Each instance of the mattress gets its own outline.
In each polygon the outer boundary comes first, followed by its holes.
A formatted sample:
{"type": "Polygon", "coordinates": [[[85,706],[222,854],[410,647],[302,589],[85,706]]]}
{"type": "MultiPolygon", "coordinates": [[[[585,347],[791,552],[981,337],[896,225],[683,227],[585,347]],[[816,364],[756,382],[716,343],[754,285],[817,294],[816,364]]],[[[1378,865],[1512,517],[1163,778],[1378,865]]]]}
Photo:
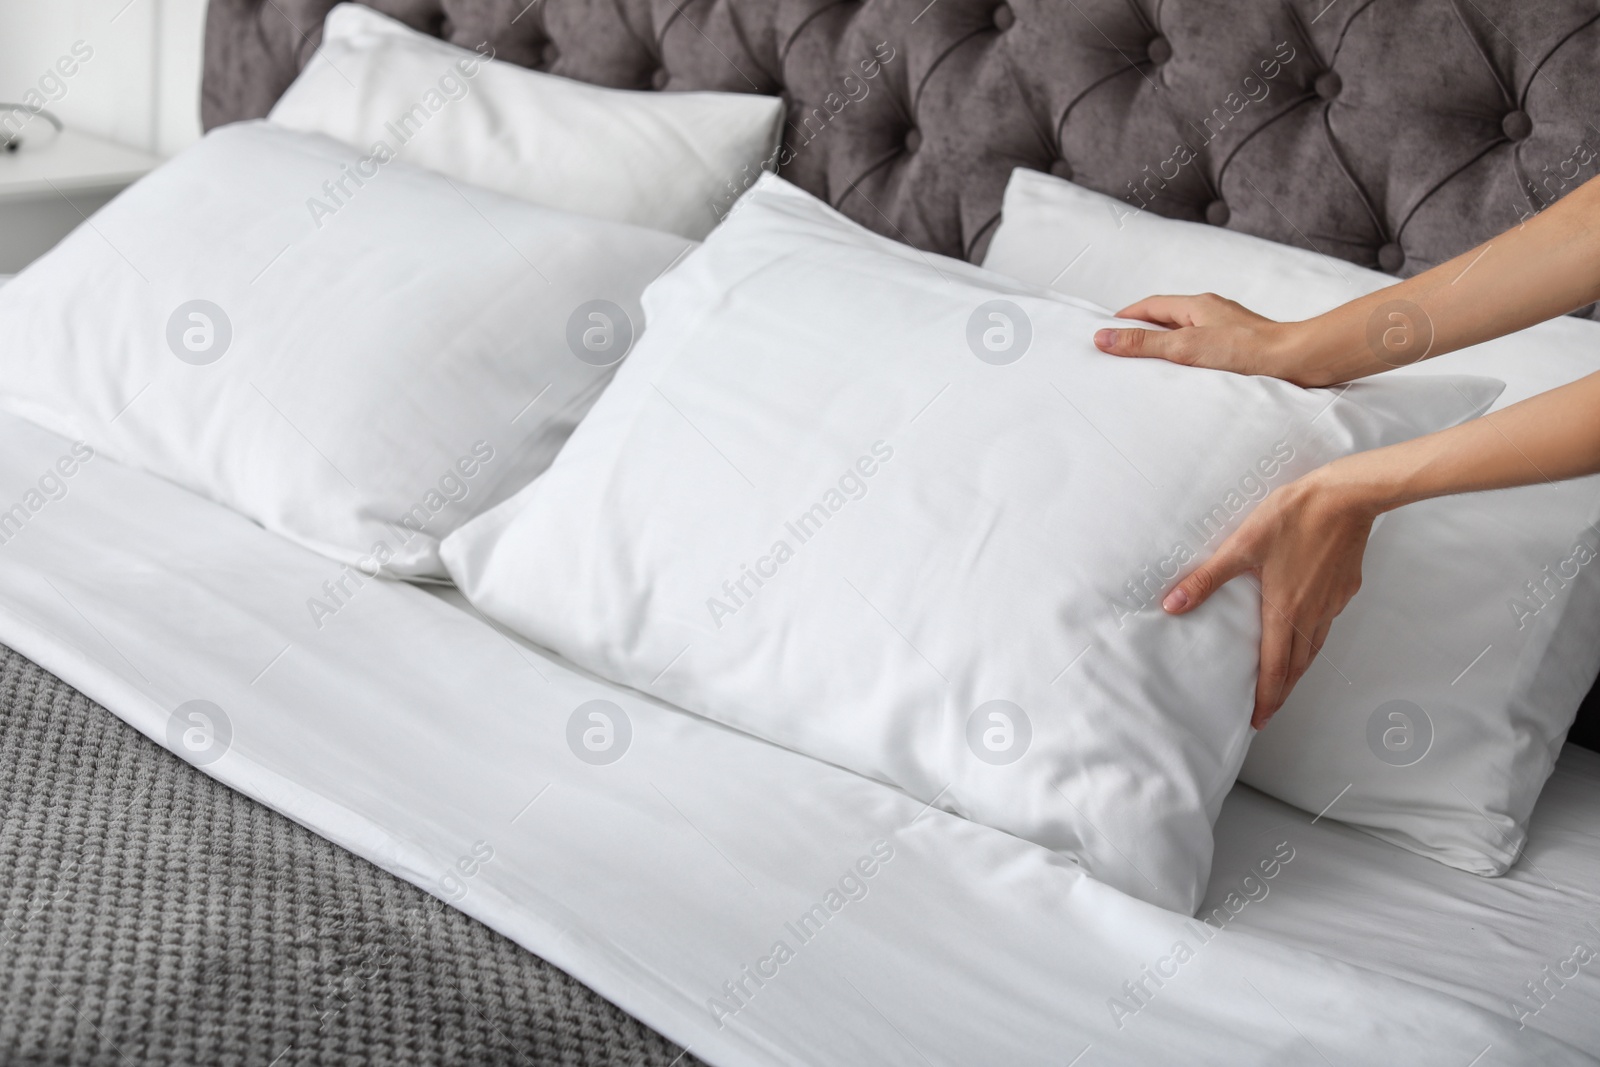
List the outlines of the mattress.
{"type": "MultiPolygon", "coordinates": [[[[0,542],[0,639],[170,751],[187,749],[177,710],[203,699],[227,738],[200,770],[475,919],[574,977],[696,1057],[713,1064],[1156,1063],[1278,1064],[1283,1062],[1596,1063],[1592,1056],[1540,1029],[1543,1012],[1525,1027],[1478,992],[1467,996],[1327,949],[1263,936],[1240,925],[1218,931],[1097,884],[1057,854],[913,800],[893,789],[736,733],[600,680],[493,629],[460,606],[406,585],[376,580],[361,584],[330,619],[307,612],[306,603],[340,568],[213,503],[149,475],[98,456],[0,542]],[[570,715],[590,699],[610,700],[632,720],[632,743],[621,760],[599,767],[577,759],[565,740],[570,715]],[[853,875],[867,856],[889,854],[866,885],[853,875]],[[1157,978],[1185,943],[1177,977],[1157,978]]],[[[28,496],[70,443],[17,419],[0,419],[0,510],[28,496]]],[[[1267,913],[1315,853],[1310,844],[1277,869],[1272,896],[1248,907],[1267,913]]],[[[99,1012],[158,1012],[164,987],[137,1000],[94,1006],[99,1012]]]]}
{"type": "Polygon", "coordinates": [[[1501,878],[1483,878],[1410,853],[1328,818],[1316,818],[1240,784],[1231,792],[1217,825],[1217,854],[1201,916],[1214,915],[1226,928],[1244,930],[1425,985],[1505,1015],[1585,1049],[1600,1050],[1600,753],[1568,744],[1535,809],[1527,845],[1517,864],[1501,878]],[[1295,855],[1270,882],[1259,878],[1258,863],[1285,842],[1295,855]]]}

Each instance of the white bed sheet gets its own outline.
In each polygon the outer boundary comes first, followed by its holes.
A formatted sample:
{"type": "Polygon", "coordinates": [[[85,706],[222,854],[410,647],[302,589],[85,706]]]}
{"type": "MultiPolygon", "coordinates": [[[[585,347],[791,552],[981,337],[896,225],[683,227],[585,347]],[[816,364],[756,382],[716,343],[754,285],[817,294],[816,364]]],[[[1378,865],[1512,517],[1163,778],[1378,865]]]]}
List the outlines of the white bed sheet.
{"type": "Polygon", "coordinates": [[[1335,821],[1337,802],[1327,816],[1316,818],[1241,784],[1230,794],[1217,825],[1214,871],[1201,916],[1223,909],[1219,922],[1438,989],[1590,1050],[1600,1049],[1600,754],[1570,745],[1563,753],[1534,811],[1527,845],[1517,864],[1501,878],[1484,878],[1420,857],[1335,821]],[[1280,842],[1288,842],[1296,855],[1270,883],[1244,883],[1258,858],[1280,842]],[[1584,963],[1579,944],[1596,956],[1584,963]]]}
{"type": "Polygon", "coordinates": [[[306,604],[341,568],[169,483],[98,457],[75,471],[58,498],[32,497],[69,443],[23,422],[0,418],[0,517],[21,501],[26,513],[0,544],[0,640],[47,667],[167,748],[182,749],[170,712],[190,699],[215,701],[231,724],[231,746],[205,771],[396,874],[445,897],[714,1064],[1242,1064],[1400,1062],[1411,1064],[1596,1063],[1588,1054],[1465,999],[1236,929],[1216,933],[1096,883],[1049,851],[917,803],[896,791],[588,678],[417,588],[375,580],[350,591],[319,630],[306,604]],[[622,760],[600,767],[576,759],[565,740],[571,711],[592,698],[613,700],[632,720],[633,742],[622,760]],[[796,937],[792,926],[882,841],[894,854],[812,937],[796,937]],[[744,968],[761,966],[781,939],[790,951],[758,988],[744,968]],[[735,981],[752,995],[718,1016],[709,1002],[735,981]],[[1147,968],[1173,972],[1156,984],[1147,968]]]}

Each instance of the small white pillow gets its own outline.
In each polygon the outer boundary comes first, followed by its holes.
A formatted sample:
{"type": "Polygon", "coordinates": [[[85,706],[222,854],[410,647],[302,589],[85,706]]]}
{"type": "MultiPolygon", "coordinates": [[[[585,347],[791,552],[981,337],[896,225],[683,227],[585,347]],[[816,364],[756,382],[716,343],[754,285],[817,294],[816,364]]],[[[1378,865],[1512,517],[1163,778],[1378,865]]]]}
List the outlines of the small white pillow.
{"type": "MultiPolygon", "coordinates": [[[[1420,502],[1385,516],[1369,542],[1362,590],[1335,624],[1325,651],[1253,746],[1240,780],[1304,809],[1349,822],[1408,849],[1479,874],[1502,874],[1519,856],[1531,812],[1580,703],[1600,668],[1600,478],[1420,502]]],[[[1214,291],[1275,319],[1300,320],[1393,283],[1396,279],[1343,261],[1212,226],[1169,220],[1045,174],[1018,168],[1008,184],[1002,222],[984,264],[1002,273],[1120,308],[1148,295],[1214,291]]],[[[1563,317],[1504,338],[1383,375],[1384,379],[1446,371],[1497,376],[1508,383],[1500,407],[1600,370],[1600,324],[1563,317]]]]}
{"type": "Polygon", "coordinates": [[[1099,355],[1089,341],[1108,315],[872,235],[778,178],[765,177],[705,244],[645,293],[650,332],[547,473],[508,502],[455,532],[442,551],[453,578],[484,612],[603,675],[1063,852],[1118,888],[1161,905],[1192,912],[1207,881],[1213,820],[1245,753],[1259,629],[1259,598],[1250,584],[1236,582],[1192,618],[1168,619],[1150,602],[1200,546],[1188,527],[1220,503],[1243,517],[1259,483],[1284,481],[1340,455],[1459,421],[1493,398],[1499,385],[1474,379],[1352,387],[1343,397],[1275,382],[1099,355]]]}
{"type": "Polygon", "coordinates": [[[784,114],[781,98],[743,93],[626,91],[595,86],[493,60],[486,44],[475,53],[418,32],[361,4],[343,3],[327,14],[320,48],[271,111],[270,120],[286,127],[328,134],[367,153],[382,150],[408,162],[509,195],[594,216],[701,238],[720,220],[717,210],[735,180],[741,185],[776,152],[784,114]]]}
{"type": "Polygon", "coordinates": [[[441,577],[437,540],[468,517],[508,496],[543,470],[608,380],[644,322],[637,301],[645,286],[691,245],[680,237],[535,206],[392,161],[362,178],[358,153],[334,141],[257,122],[221,128],[129,189],[0,291],[0,407],[232,506],[268,527],[368,573],[441,577]],[[325,182],[348,183],[352,194],[334,217],[314,218],[305,203],[325,182]]]}

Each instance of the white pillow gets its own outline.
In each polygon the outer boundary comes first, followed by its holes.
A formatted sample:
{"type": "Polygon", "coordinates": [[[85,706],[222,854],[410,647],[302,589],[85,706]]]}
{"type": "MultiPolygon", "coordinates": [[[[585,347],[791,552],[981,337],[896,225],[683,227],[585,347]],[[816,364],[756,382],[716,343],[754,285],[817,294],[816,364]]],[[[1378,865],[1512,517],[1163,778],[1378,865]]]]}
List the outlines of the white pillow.
{"type": "MultiPolygon", "coordinates": [[[[601,390],[643,323],[636,299],[647,284],[691,245],[680,237],[526,204],[396,162],[369,176],[334,217],[313,221],[305,202],[323,184],[355,169],[359,153],[329,139],[256,122],[221,128],[135,185],[0,290],[0,407],[231,505],[268,527],[370,574],[441,576],[437,540],[466,518],[509,495],[543,470],[601,390]]],[[[321,595],[324,608],[338,608],[341,594],[321,595]]]]}
{"type": "MultiPolygon", "coordinates": [[[[1416,503],[1386,516],[1370,540],[1362,590],[1335,624],[1324,653],[1253,746],[1240,780],[1300,807],[1354,824],[1403,847],[1480,874],[1499,874],[1513,864],[1524,842],[1528,818],[1575,713],[1600,668],[1600,566],[1590,565],[1600,547],[1600,478],[1416,503]]],[[[1301,319],[1393,283],[1396,279],[1339,260],[1216,227],[1170,220],[1050,176],[1018,168],[1007,187],[1003,218],[984,263],[991,269],[1120,308],[1153,293],[1217,292],[1276,319],[1301,319]]],[[[1600,370],[1600,324],[1563,317],[1502,339],[1396,371],[1384,378],[1449,371],[1501,377],[1507,384],[1500,407],[1600,370]]]]}
{"type": "Polygon", "coordinates": [[[278,125],[327,134],[369,153],[384,153],[502,193],[591,215],[702,239],[719,220],[717,209],[736,179],[741,185],[777,150],[784,111],[780,97],[720,92],[644,92],[603,88],[493,60],[487,44],[472,52],[416,31],[365,6],[345,2],[327,15],[321,47],[268,115],[278,125]]]}
{"type": "Polygon", "coordinates": [[[1220,500],[1248,511],[1241,486],[1291,477],[1336,456],[1458,421],[1499,390],[1477,379],[1352,388],[1342,399],[1278,382],[1100,356],[1088,340],[1109,316],[872,235],[778,178],[764,177],[705,245],[645,293],[650,332],[548,472],[510,501],[457,531],[442,548],[451,575],[480,610],[603,675],[1061,851],[1119,889],[1191,913],[1207,881],[1213,820],[1245,753],[1259,629],[1258,594],[1239,582],[1187,621],[1127,602],[1128,592],[1189,551],[1186,524],[1220,500]]]}

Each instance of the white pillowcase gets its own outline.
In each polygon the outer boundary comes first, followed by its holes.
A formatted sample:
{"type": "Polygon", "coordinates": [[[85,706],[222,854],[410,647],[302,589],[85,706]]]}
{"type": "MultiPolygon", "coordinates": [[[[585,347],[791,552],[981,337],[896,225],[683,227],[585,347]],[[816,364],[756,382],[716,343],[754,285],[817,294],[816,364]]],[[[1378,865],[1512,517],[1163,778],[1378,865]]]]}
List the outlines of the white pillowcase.
{"type": "Polygon", "coordinates": [[[393,161],[364,178],[335,216],[314,220],[305,203],[326,182],[357,171],[359,153],[329,139],[256,122],[221,128],[135,185],[0,290],[0,407],[230,505],[270,528],[368,573],[441,577],[437,540],[466,518],[511,494],[543,469],[600,392],[644,321],[636,300],[646,285],[691,246],[680,237],[531,205],[393,161]]]}
{"type": "Polygon", "coordinates": [[[720,219],[716,206],[776,152],[784,114],[781,98],[753,94],[706,92],[639,92],[598,87],[487,58],[491,50],[469,51],[416,31],[363,5],[344,3],[327,15],[321,47],[268,115],[276,124],[330,135],[368,153],[378,151],[499,192],[591,215],[702,239],[720,219]]]}
{"type": "MultiPolygon", "coordinates": [[[[1423,502],[1387,515],[1370,539],[1362,590],[1335,624],[1324,653],[1253,745],[1240,779],[1299,807],[1353,824],[1413,851],[1480,874],[1499,874],[1515,861],[1525,839],[1528,818],[1583,696],[1600,670],[1600,529],[1600,479],[1587,479],[1423,502]]],[[[1050,176],[1018,168],[1007,187],[1003,218],[984,263],[993,270],[1120,308],[1153,293],[1217,292],[1276,319],[1300,320],[1395,282],[1394,278],[1335,259],[1212,226],[1170,220],[1050,176]]],[[[1508,383],[1499,407],[1600,370],[1600,325],[1564,317],[1504,338],[1386,374],[1385,378],[1450,371],[1498,376],[1508,383]]]]}
{"type": "Polygon", "coordinates": [[[650,332],[547,473],[508,502],[458,530],[442,548],[451,575],[480,610],[602,675],[1061,851],[1101,878],[1145,900],[1192,912],[1207,881],[1213,819],[1245,753],[1259,629],[1258,595],[1246,582],[1230,586],[1192,619],[1171,620],[1150,604],[1175,560],[1200,549],[1185,525],[1221,500],[1245,514],[1251,485],[1287,479],[1336,456],[1455,422],[1494,397],[1499,384],[1472,379],[1353,388],[1342,399],[1278,382],[1100,356],[1088,340],[1108,315],[872,235],[778,178],[764,177],[708,242],[645,293],[650,332]]]}

